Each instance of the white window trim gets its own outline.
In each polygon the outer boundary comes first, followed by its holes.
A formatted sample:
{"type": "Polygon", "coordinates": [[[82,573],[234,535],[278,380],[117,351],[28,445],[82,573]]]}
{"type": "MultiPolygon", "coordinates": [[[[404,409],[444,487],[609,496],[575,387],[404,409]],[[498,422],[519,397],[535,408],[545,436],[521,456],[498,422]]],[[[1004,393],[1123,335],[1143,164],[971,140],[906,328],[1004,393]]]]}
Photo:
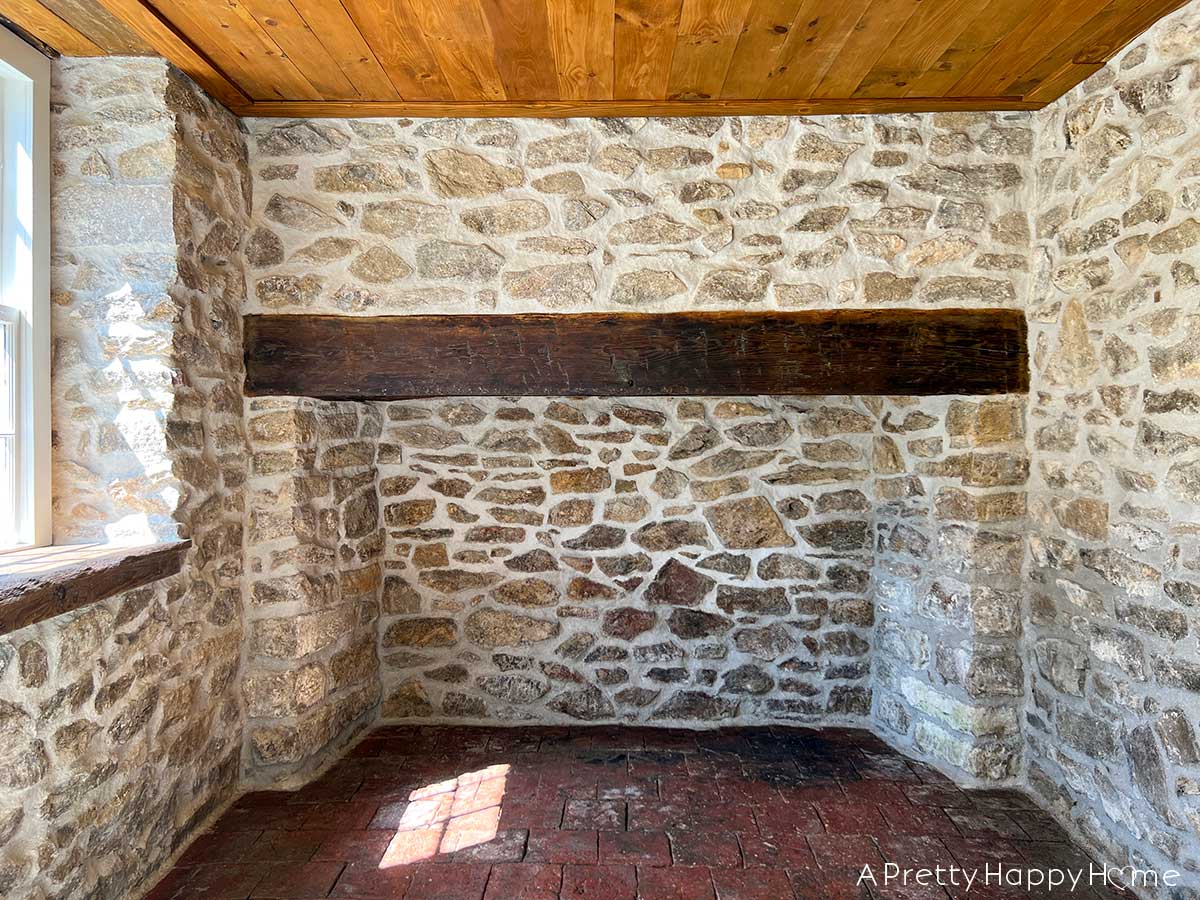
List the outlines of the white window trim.
{"type": "Polygon", "coordinates": [[[20,311],[20,330],[17,336],[25,376],[20,379],[17,407],[19,441],[18,478],[21,500],[16,547],[9,550],[49,545],[52,541],[51,502],[50,280],[50,60],[0,26],[0,91],[4,91],[0,128],[3,187],[0,215],[0,284],[4,304],[20,311]]]}

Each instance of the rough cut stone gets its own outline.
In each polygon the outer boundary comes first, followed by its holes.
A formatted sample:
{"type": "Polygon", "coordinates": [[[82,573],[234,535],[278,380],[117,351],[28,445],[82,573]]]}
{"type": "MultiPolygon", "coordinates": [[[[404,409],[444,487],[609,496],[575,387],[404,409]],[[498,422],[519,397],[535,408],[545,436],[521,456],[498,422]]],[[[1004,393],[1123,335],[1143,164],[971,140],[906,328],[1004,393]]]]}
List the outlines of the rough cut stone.
{"type": "Polygon", "coordinates": [[[735,717],[739,708],[738,702],[732,698],[716,697],[696,691],[681,691],[657,708],[652,715],[653,720],[718,721],[735,717]]]}
{"type": "Polygon", "coordinates": [[[717,606],[727,613],[744,612],[759,615],[769,614],[774,615],[785,615],[792,612],[784,588],[770,588],[766,589],[725,585],[719,585],[717,596],[717,606]]]}
{"type": "Polygon", "coordinates": [[[499,273],[503,258],[495,251],[485,245],[473,245],[436,240],[420,245],[416,251],[417,272],[424,278],[445,279],[459,279],[469,281],[487,281],[499,273]]]}
{"type": "Polygon", "coordinates": [[[523,176],[520,170],[514,167],[493,164],[481,156],[447,148],[429,151],[425,156],[424,163],[433,189],[440,196],[450,198],[487,196],[521,184],[523,176]]]}
{"type": "Polygon", "coordinates": [[[792,546],[795,542],[786,532],[778,515],[764,497],[752,497],[719,504],[705,510],[705,515],[723,544],[732,549],[747,549],[770,547],[792,546]]]}
{"type": "Polygon", "coordinates": [[[465,621],[464,634],[469,641],[485,648],[492,649],[499,647],[521,646],[539,643],[557,636],[561,629],[560,623],[493,609],[480,609],[470,615],[465,621]]]}
{"type": "Polygon", "coordinates": [[[513,200],[500,204],[472,209],[463,212],[460,217],[464,224],[473,231],[488,235],[504,235],[540,229],[549,223],[549,214],[544,204],[530,200],[513,200]]]}
{"type": "Polygon", "coordinates": [[[639,269],[634,271],[622,273],[615,280],[612,291],[613,302],[623,305],[634,306],[651,305],[671,299],[686,292],[687,286],[674,272],[661,270],[639,269]]]}
{"type": "Polygon", "coordinates": [[[659,523],[651,523],[637,530],[632,537],[634,543],[649,551],[668,551],[687,546],[709,547],[707,529],[699,522],[680,520],[670,520],[659,523]]]}

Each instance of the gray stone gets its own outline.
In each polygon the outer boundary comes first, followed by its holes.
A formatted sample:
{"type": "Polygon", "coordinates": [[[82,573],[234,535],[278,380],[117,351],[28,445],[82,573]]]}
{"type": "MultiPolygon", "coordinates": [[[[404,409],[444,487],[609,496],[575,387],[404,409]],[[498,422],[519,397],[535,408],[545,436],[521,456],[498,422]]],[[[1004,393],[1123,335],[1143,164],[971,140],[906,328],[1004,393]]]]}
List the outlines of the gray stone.
{"type": "Polygon", "coordinates": [[[420,245],[416,251],[417,272],[424,278],[445,279],[456,279],[470,281],[488,281],[499,273],[503,258],[488,246],[463,244],[440,240],[436,240],[420,245]]]}
{"type": "Polygon", "coordinates": [[[591,266],[585,263],[562,263],[540,266],[525,270],[505,272],[502,280],[505,291],[515,299],[532,299],[551,309],[580,307],[588,305],[596,285],[595,275],[591,266]]]}
{"type": "Polygon", "coordinates": [[[559,694],[546,704],[549,709],[578,720],[593,721],[612,718],[615,712],[612,702],[599,688],[590,685],[584,688],[559,694]]]}
{"type": "Polygon", "coordinates": [[[448,148],[429,151],[425,156],[424,163],[434,191],[440,196],[449,198],[480,197],[498,193],[521,184],[523,176],[519,168],[494,164],[480,156],[448,148]]]}
{"type": "Polygon", "coordinates": [[[651,718],[657,720],[718,721],[735,717],[738,713],[739,705],[738,701],[730,698],[716,697],[696,691],[680,691],[655,710],[651,718]]]}
{"type": "Polygon", "coordinates": [[[765,300],[770,280],[770,273],[762,269],[719,269],[708,272],[702,280],[697,291],[696,302],[702,305],[741,305],[757,303],[765,300]]]}
{"type": "Polygon", "coordinates": [[[475,680],[478,687],[490,695],[507,702],[522,704],[531,703],[539,699],[549,692],[549,685],[540,679],[516,674],[501,674],[497,675],[480,676],[475,680]]]}
{"type": "Polygon", "coordinates": [[[773,660],[792,652],[798,644],[784,624],[774,624],[759,628],[748,628],[737,631],[733,636],[734,646],[740,651],[764,660],[773,660]]]}
{"type": "Polygon", "coordinates": [[[738,694],[762,695],[772,690],[774,686],[774,681],[761,667],[745,664],[729,671],[724,675],[721,691],[738,694]]]}
{"type": "Polygon", "coordinates": [[[1130,775],[1134,783],[1164,823],[1171,823],[1173,819],[1167,771],[1152,730],[1149,725],[1140,725],[1130,731],[1124,742],[1129,762],[1130,775]]]}
{"type": "Polygon", "coordinates": [[[630,306],[651,305],[662,302],[686,292],[688,287],[674,272],[649,269],[639,269],[618,275],[613,285],[611,297],[614,303],[630,306]]]}

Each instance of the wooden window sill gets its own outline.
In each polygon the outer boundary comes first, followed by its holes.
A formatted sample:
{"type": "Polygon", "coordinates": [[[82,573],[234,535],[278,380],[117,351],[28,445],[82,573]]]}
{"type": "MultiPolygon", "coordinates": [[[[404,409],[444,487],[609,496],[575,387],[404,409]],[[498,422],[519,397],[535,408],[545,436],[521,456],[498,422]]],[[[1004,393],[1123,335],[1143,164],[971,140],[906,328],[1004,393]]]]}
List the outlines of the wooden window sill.
{"type": "Polygon", "coordinates": [[[103,544],[66,545],[15,551],[0,555],[0,636],[178,573],[192,541],[179,541],[130,546],[103,544]]]}

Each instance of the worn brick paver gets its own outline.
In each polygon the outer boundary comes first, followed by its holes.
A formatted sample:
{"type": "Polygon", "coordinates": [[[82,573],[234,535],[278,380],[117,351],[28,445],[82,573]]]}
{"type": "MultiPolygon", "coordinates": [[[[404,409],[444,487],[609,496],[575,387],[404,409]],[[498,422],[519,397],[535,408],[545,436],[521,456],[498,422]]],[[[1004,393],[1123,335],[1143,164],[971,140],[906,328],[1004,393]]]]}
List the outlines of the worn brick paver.
{"type": "MultiPolygon", "coordinates": [[[[373,732],[321,777],[293,792],[248,792],[184,850],[176,864],[147,895],[147,900],[316,900],[325,896],[353,900],[830,900],[971,900],[1017,896],[1008,888],[882,883],[885,862],[912,869],[953,866],[1084,867],[1088,859],[1056,822],[1016,791],[962,789],[927,765],[905,758],[865,731],[758,728],[697,732],[652,728],[479,728],[387,726],[373,732]],[[873,866],[878,884],[859,883],[863,865],[873,866]]],[[[1054,897],[1109,900],[1122,896],[1110,890],[1058,891],[1054,897]]]]}

